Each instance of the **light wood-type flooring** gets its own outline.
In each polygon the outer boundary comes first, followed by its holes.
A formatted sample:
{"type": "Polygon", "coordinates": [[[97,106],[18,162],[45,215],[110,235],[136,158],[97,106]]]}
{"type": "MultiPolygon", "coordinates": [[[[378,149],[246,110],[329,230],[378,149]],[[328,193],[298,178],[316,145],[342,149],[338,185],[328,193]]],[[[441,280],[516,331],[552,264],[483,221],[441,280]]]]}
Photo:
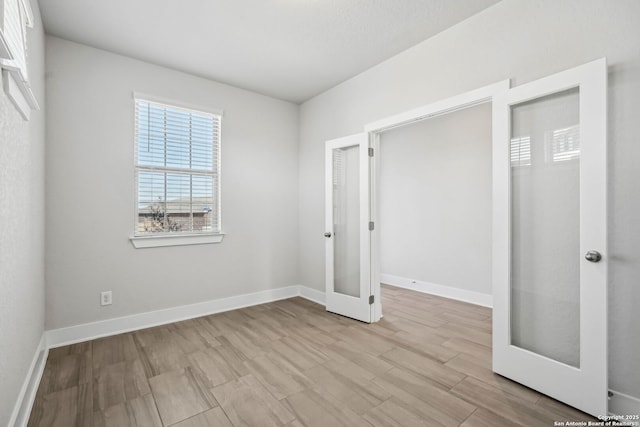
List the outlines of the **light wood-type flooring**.
{"type": "Polygon", "coordinates": [[[181,427],[214,426],[467,426],[553,426],[555,421],[592,420],[587,415],[491,372],[491,310],[483,307],[383,285],[383,321],[370,325],[326,312],[323,307],[301,298],[295,298],[133,332],[50,350],[28,426],[170,426],[181,427]]]}

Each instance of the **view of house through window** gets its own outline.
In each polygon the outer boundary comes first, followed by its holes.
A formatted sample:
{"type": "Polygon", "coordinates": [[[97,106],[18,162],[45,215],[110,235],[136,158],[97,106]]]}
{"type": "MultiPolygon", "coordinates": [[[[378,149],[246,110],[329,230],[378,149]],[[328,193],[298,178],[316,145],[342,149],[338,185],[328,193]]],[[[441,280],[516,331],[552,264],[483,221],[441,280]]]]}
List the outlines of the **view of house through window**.
{"type": "Polygon", "coordinates": [[[135,130],[137,201],[135,235],[144,235],[189,233],[216,233],[220,231],[218,185],[220,130],[220,115],[167,105],[142,99],[135,99],[135,130]]]}

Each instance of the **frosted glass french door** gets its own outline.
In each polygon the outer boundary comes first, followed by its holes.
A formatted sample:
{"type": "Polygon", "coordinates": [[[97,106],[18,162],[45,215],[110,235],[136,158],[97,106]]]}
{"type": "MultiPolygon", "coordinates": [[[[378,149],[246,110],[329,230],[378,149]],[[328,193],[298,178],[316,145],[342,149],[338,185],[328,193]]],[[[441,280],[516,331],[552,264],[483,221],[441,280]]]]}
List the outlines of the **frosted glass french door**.
{"type": "Polygon", "coordinates": [[[363,133],[326,142],[325,163],[326,167],[325,180],[326,196],[325,209],[326,271],[326,310],[366,322],[371,322],[370,287],[370,232],[368,227],[369,215],[369,172],[368,139],[367,134],[363,133]]]}
{"type": "Polygon", "coordinates": [[[596,416],[607,414],[607,300],[606,173],[606,61],[602,59],[509,90],[493,99],[494,131],[494,250],[493,371],[596,416]]]}

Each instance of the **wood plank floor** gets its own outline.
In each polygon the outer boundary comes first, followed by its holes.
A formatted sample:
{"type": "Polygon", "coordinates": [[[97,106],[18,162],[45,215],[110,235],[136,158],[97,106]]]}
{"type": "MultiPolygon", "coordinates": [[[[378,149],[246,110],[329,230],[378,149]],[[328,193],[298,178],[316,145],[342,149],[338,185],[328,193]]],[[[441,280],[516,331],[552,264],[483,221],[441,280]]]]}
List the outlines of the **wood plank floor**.
{"type": "Polygon", "coordinates": [[[555,421],[592,421],[589,416],[491,372],[491,309],[387,286],[382,286],[384,317],[381,322],[369,325],[326,312],[322,307],[300,297],[119,335],[51,350],[28,426],[167,426],[186,427],[209,426],[493,426],[553,426],[555,421]]]}

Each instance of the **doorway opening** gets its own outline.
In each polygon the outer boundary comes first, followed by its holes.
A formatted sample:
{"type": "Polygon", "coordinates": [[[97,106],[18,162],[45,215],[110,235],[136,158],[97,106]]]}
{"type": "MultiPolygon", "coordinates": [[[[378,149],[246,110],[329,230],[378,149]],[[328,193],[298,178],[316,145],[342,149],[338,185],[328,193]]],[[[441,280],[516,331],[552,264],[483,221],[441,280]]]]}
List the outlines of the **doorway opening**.
{"type": "MultiPolygon", "coordinates": [[[[491,143],[493,126],[491,108],[493,97],[508,90],[510,86],[509,79],[493,84],[371,123],[365,126],[369,141],[374,153],[383,153],[380,140],[402,134],[409,134],[413,140],[420,137],[415,133],[425,127],[431,127],[433,120],[443,122],[445,128],[451,126],[450,121],[455,119],[456,113],[476,117],[476,127],[484,126],[484,132],[489,132],[489,157],[491,157],[491,143]],[[488,127],[486,122],[482,123],[483,117],[490,120],[488,127]]],[[[382,304],[380,290],[380,282],[386,280],[405,285],[404,287],[425,291],[486,306],[491,306],[490,284],[485,283],[478,286],[465,279],[466,288],[455,284],[458,280],[445,280],[449,285],[430,282],[409,277],[390,277],[388,272],[381,270],[381,258],[382,246],[380,227],[371,234],[371,279],[372,293],[378,303],[374,306],[373,322],[382,318],[382,304]],[[381,273],[388,275],[381,278],[381,273]]],[[[393,218],[393,212],[381,212],[379,202],[383,159],[381,154],[371,158],[370,170],[371,202],[370,209],[372,222],[379,223],[384,227],[384,214],[390,214],[393,218]]],[[[443,154],[452,155],[455,151],[445,144],[443,154]]],[[[394,240],[396,229],[386,234],[386,239],[394,240]]],[[[436,254],[439,248],[432,248],[431,254],[436,254]]],[[[457,179],[459,185],[464,186],[464,180],[457,179]]],[[[420,243],[419,238],[413,242],[414,246],[420,243]]],[[[489,173],[491,173],[491,158],[489,158],[489,173]]],[[[400,229],[408,224],[397,224],[400,229]]],[[[491,215],[491,206],[489,206],[489,219],[491,215]]],[[[490,260],[491,247],[487,255],[490,260]]],[[[428,143],[422,147],[428,150],[428,143]]],[[[473,213],[469,212],[470,220],[473,213]]],[[[398,257],[397,262],[403,263],[398,257]]],[[[459,155],[465,157],[464,152],[459,155]]],[[[421,203],[413,203],[417,206],[421,203]]],[[[383,250],[388,251],[388,247],[383,250]]]]}
{"type": "Polygon", "coordinates": [[[491,303],[492,199],[492,151],[491,102],[486,102],[387,130],[379,134],[380,147],[378,155],[377,203],[380,269],[382,283],[490,307],[491,303]]]}

